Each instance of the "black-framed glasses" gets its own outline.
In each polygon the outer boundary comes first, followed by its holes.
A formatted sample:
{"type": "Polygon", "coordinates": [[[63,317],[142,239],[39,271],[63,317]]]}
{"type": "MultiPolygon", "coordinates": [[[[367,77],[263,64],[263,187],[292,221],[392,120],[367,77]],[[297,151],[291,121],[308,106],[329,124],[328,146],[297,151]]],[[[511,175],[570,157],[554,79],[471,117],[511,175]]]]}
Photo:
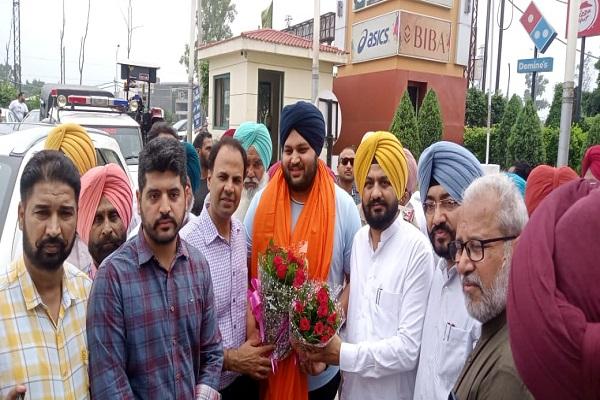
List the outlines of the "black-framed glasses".
{"type": "Polygon", "coordinates": [[[439,201],[430,200],[426,200],[423,204],[424,213],[429,215],[433,214],[438,206],[445,212],[449,212],[457,208],[460,204],[455,200],[451,198],[447,198],[439,201]]]}
{"type": "Polygon", "coordinates": [[[353,166],[354,160],[354,158],[350,157],[345,157],[340,159],[340,164],[344,166],[346,166],[349,162],[350,166],[353,166]]]}
{"type": "Polygon", "coordinates": [[[484,257],[484,250],[487,244],[496,242],[514,240],[518,236],[504,236],[506,237],[501,237],[483,240],[473,239],[467,241],[463,243],[461,240],[455,240],[450,242],[448,246],[449,254],[453,261],[458,262],[462,255],[463,249],[466,249],[468,258],[473,262],[481,261],[484,257]]]}

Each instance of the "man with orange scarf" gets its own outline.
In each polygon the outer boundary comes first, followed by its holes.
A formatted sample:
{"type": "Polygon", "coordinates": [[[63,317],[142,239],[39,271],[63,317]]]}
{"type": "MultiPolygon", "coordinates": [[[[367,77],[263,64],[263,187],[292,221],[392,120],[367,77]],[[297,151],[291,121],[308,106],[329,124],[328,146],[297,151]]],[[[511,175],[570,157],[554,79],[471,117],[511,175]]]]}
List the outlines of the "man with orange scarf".
{"type": "MultiPolygon", "coordinates": [[[[280,125],[280,139],[283,151],[281,168],[277,169],[266,188],[255,195],[245,217],[245,224],[251,261],[251,277],[257,277],[257,255],[264,252],[271,239],[276,245],[287,246],[305,241],[308,245],[307,257],[309,278],[326,281],[334,288],[342,286],[350,274],[350,256],[354,234],[359,230],[361,225],[357,209],[350,195],[336,185],[330,175],[324,162],[318,159],[324,144],[325,134],[324,120],[319,110],[312,104],[301,101],[283,108],[280,125]]],[[[301,370],[293,355],[278,363],[274,373],[270,375],[263,388],[263,398],[271,400],[334,400],[340,380],[339,367],[329,366],[319,375],[307,377],[301,370]]]]}

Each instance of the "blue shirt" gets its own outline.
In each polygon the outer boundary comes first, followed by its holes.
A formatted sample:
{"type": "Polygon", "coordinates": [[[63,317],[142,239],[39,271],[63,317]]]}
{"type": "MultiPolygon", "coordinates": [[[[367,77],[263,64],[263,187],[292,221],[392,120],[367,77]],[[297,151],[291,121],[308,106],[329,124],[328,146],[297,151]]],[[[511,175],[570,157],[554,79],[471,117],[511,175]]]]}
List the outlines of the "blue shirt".
{"type": "Polygon", "coordinates": [[[138,235],[128,241],[105,260],[99,268],[93,284],[88,304],[87,329],[90,387],[92,398],[111,399],[193,399],[196,386],[202,391],[207,389],[214,393],[218,390],[223,360],[223,352],[218,327],[209,268],[203,256],[195,249],[182,240],[178,239],[176,256],[169,272],[161,267],[149,248],[141,228],[138,235]]]}
{"type": "MultiPolygon", "coordinates": [[[[344,285],[345,275],[350,275],[350,258],[353,240],[355,234],[361,227],[360,217],[356,206],[350,195],[345,190],[334,184],[335,192],[335,219],[333,252],[328,279],[328,283],[333,290],[344,285]]],[[[248,209],[244,222],[247,234],[248,250],[250,255],[252,251],[252,237],[254,217],[264,189],[255,195],[248,209]]],[[[337,373],[339,369],[337,366],[329,366],[324,372],[317,376],[308,376],[309,391],[315,390],[323,386],[331,380],[337,373]]],[[[293,230],[304,205],[291,201],[292,226],[293,230]]]]}

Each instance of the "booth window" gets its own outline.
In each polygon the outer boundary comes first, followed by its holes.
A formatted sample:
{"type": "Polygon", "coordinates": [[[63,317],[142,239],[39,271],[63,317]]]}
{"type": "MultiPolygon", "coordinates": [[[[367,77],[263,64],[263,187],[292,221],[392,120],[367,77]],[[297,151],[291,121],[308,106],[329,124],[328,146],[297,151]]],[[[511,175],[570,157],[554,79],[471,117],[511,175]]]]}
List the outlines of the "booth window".
{"type": "Polygon", "coordinates": [[[214,128],[224,130],[229,128],[229,119],[230,97],[230,74],[224,74],[214,77],[214,89],[215,87],[214,96],[214,128]]]}

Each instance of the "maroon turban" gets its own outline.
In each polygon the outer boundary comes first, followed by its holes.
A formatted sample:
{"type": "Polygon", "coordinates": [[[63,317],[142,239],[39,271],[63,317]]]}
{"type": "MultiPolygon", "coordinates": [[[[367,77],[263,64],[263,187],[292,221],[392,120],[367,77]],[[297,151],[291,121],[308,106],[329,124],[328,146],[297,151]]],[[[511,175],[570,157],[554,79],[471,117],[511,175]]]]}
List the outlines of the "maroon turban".
{"type": "Polygon", "coordinates": [[[600,145],[595,145],[588,148],[586,152],[582,161],[581,176],[584,177],[589,168],[596,179],[600,180],[600,145]]]}
{"type": "Polygon", "coordinates": [[[569,167],[564,166],[559,168],[555,168],[547,165],[540,165],[533,169],[528,178],[525,193],[525,201],[529,216],[531,216],[533,212],[538,206],[548,195],[551,192],[559,186],[571,181],[578,179],[577,173],[569,167]]]}
{"type": "Polygon", "coordinates": [[[234,137],[234,135],[236,131],[236,129],[232,129],[232,128],[227,130],[223,133],[222,137],[234,137]]]}
{"type": "Polygon", "coordinates": [[[596,182],[581,179],[562,186],[550,194],[533,215],[521,235],[512,259],[507,307],[511,349],[518,372],[532,394],[539,399],[600,399],[600,291],[597,286],[600,281],[600,269],[598,263],[600,252],[596,236],[600,228],[600,191],[596,182]]]}

